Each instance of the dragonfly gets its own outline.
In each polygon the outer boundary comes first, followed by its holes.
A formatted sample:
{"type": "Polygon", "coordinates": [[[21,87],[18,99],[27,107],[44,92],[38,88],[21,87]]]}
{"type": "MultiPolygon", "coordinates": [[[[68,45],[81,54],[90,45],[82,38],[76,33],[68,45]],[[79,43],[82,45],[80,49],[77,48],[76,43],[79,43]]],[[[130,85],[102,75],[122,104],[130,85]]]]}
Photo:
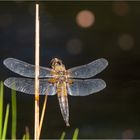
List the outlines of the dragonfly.
{"type": "MultiPolygon", "coordinates": [[[[47,95],[51,96],[53,95],[57,95],[59,103],[62,116],[66,124],[66,126],[70,126],[69,121],[69,112],[68,95],[73,96],[86,96],[91,94],[96,93],[102,90],[106,87],[106,84],[104,80],[98,78],[94,78],[94,80],[92,77],[103,71],[108,65],[108,61],[106,59],[102,58],[93,61],[93,62],[83,65],[74,67],[67,70],[61,59],[56,58],[51,59],[51,68],[39,66],[39,95],[47,95]]],[[[23,77],[11,77],[7,79],[4,81],[4,85],[8,87],[17,91],[32,95],[34,94],[35,84],[35,65],[30,64],[14,58],[8,58],[3,61],[3,63],[7,68],[23,77]]]]}

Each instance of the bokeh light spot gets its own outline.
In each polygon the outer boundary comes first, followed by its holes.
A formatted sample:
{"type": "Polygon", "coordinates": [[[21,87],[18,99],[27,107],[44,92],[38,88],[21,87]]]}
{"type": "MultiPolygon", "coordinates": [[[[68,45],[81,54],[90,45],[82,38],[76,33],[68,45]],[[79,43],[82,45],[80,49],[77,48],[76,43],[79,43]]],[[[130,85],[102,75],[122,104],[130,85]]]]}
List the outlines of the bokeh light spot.
{"type": "Polygon", "coordinates": [[[130,139],[134,138],[134,134],[135,135],[133,130],[131,129],[126,129],[122,134],[122,138],[125,139],[130,139]]]}
{"type": "Polygon", "coordinates": [[[91,27],[95,21],[95,16],[91,11],[87,10],[83,10],[79,12],[76,17],[76,21],[79,26],[85,28],[91,27]]]}
{"type": "Polygon", "coordinates": [[[127,15],[129,11],[129,7],[127,2],[125,1],[115,1],[112,6],[112,9],[115,14],[119,16],[126,16],[127,15]]]}
{"type": "Polygon", "coordinates": [[[82,44],[81,40],[77,39],[72,39],[70,40],[69,40],[67,44],[67,48],[68,52],[74,55],[80,54],[82,52],[83,46],[83,42],[82,44]]]}
{"type": "Polygon", "coordinates": [[[132,36],[128,34],[124,34],[120,36],[118,40],[118,43],[121,49],[124,50],[131,50],[134,46],[134,40],[132,36]]]}

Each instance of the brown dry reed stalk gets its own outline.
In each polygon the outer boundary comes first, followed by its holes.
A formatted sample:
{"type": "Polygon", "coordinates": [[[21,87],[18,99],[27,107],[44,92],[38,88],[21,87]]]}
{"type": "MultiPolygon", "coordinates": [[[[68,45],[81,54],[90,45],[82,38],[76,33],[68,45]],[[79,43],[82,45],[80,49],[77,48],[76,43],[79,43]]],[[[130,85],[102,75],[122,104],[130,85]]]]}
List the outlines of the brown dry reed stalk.
{"type": "Polygon", "coordinates": [[[40,32],[39,27],[39,4],[36,4],[36,10],[35,25],[35,114],[34,118],[35,117],[34,132],[34,139],[37,140],[39,139],[39,131],[40,133],[39,126],[39,46],[40,48],[39,35],[40,32]]]}
{"type": "Polygon", "coordinates": [[[45,97],[42,111],[41,116],[40,123],[39,120],[39,53],[40,43],[39,38],[40,38],[39,34],[40,36],[39,21],[39,4],[36,4],[36,11],[35,26],[35,122],[34,135],[34,139],[37,140],[40,138],[40,135],[42,127],[44,117],[47,101],[47,96],[48,88],[47,86],[47,91],[45,97]]]}

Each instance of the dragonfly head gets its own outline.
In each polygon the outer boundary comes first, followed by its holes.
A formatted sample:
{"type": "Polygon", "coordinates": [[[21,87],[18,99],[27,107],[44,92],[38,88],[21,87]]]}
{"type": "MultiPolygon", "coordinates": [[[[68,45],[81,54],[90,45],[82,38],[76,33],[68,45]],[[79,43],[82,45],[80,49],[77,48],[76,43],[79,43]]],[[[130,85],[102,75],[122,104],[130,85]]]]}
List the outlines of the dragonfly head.
{"type": "Polygon", "coordinates": [[[57,65],[62,65],[62,60],[61,60],[57,58],[53,58],[51,61],[51,64],[52,68],[56,66],[57,65]]]}

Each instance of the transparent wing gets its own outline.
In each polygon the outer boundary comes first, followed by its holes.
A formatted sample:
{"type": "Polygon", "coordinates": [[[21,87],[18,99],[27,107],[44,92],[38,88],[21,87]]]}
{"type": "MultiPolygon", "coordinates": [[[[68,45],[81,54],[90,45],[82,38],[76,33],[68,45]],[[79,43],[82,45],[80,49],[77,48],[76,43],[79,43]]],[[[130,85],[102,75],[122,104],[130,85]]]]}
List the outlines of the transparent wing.
{"type": "MultiPolygon", "coordinates": [[[[34,87],[35,81],[33,79],[23,78],[18,78],[13,77],[9,78],[4,81],[4,85],[8,87],[17,91],[18,91],[28,94],[34,94],[34,87]]],[[[55,95],[56,93],[56,89],[55,85],[49,83],[47,79],[40,79],[40,95],[44,95],[46,94],[51,95],[55,95]]]]}
{"type": "Polygon", "coordinates": [[[89,78],[94,76],[102,71],[107,67],[108,63],[108,61],[106,59],[102,58],[100,59],[98,59],[88,64],[80,66],[75,67],[68,70],[69,74],[70,72],[70,77],[77,78],[89,78]]]}
{"type": "Polygon", "coordinates": [[[80,80],[76,80],[76,78],[73,82],[73,84],[67,84],[68,94],[72,96],[86,96],[100,91],[106,87],[106,82],[105,84],[104,80],[100,79],[96,79],[80,80]]]}
{"type": "MultiPolygon", "coordinates": [[[[34,78],[35,76],[35,66],[19,60],[17,59],[12,58],[8,58],[3,61],[3,62],[6,67],[12,71],[22,76],[34,78]]],[[[51,73],[51,69],[44,67],[40,67],[40,73],[39,77],[41,78],[46,77],[52,77],[51,73]]]]}

